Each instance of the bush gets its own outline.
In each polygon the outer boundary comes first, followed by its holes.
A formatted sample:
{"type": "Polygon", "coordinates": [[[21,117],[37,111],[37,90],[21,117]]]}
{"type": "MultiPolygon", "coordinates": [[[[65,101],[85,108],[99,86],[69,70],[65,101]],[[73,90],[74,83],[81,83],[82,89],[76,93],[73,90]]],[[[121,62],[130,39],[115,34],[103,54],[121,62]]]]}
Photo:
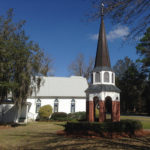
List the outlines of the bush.
{"type": "Polygon", "coordinates": [[[71,121],[75,120],[74,121],[76,120],[77,121],[85,120],[86,118],[86,113],[85,112],[81,112],[71,113],[67,115],[66,113],[62,112],[56,112],[52,114],[51,119],[51,120],[62,121],[69,121],[67,120],[71,121]]]}
{"type": "Polygon", "coordinates": [[[86,120],[86,112],[75,112],[77,113],[72,113],[68,114],[68,120],[71,120],[69,121],[74,120],[81,121],[82,120],[86,120]]]}
{"type": "Polygon", "coordinates": [[[64,112],[56,112],[52,114],[51,119],[51,120],[62,121],[67,121],[67,114],[64,112]]]}
{"type": "Polygon", "coordinates": [[[140,121],[132,120],[123,120],[119,122],[108,122],[100,123],[96,122],[92,123],[86,122],[67,122],[67,124],[65,126],[65,131],[68,133],[82,133],[86,135],[87,133],[88,135],[88,131],[91,131],[98,134],[103,135],[104,132],[108,132],[110,133],[117,132],[121,133],[122,132],[128,133],[132,135],[133,135],[136,130],[139,130],[143,128],[141,123],[140,121]]]}
{"type": "Polygon", "coordinates": [[[49,118],[52,113],[52,109],[51,105],[44,105],[46,106],[42,106],[39,110],[39,120],[48,120],[49,118]]]}

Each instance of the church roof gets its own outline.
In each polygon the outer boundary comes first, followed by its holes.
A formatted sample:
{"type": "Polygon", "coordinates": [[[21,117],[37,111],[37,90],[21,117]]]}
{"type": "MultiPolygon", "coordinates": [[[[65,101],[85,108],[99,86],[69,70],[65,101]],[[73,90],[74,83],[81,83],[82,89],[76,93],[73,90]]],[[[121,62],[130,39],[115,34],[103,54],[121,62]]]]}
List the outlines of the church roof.
{"type": "Polygon", "coordinates": [[[92,93],[90,92],[94,93],[107,92],[115,92],[119,93],[122,91],[114,85],[100,84],[96,85],[90,85],[89,88],[84,92],[92,93]]]}
{"type": "Polygon", "coordinates": [[[103,15],[104,17],[103,12],[103,4],[102,6],[102,11],[101,18],[101,22],[99,34],[97,48],[95,63],[95,64],[94,68],[101,67],[111,67],[109,55],[107,43],[105,29],[103,15]]]}
{"type": "MultiPolygon", "coordinates": [[[[69,77],[42,77],[42,80],[40,90],[36,93],[36,97],[63,97],[61,98],[70,97],[75,98],[80,97],[78,98],[86,97],[85,91],[88,87],[88,84],[86,79],[80,76],[73,76],[69,77]]],[[[32,96],[33,98],[35,95],[35,93],[33,93],[32,96]]]]}

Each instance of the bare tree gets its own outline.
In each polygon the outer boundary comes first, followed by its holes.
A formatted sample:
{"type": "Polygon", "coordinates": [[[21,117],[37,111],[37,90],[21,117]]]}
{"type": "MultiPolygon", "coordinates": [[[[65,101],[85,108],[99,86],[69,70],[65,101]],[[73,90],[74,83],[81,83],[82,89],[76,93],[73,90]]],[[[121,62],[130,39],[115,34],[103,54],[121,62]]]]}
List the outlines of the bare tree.
{"type": "Polygon", "coordinates": [[[94,58],[92,57],[90,57],[87,65],[85,67],[84,76],[89,82],[91,72],[92,72],[94,65],[94,58]]]}
{"type": "Polygon", "coordinates": [[[107,16],[111,18],[113,23],[119,23],[130,26],[131,31],[129,35],[128,34],[128,39],[132,39],[137,40],[137,36],[139,36],[140,37],[146,30],[150,25],[150,0],[104,0],[92,0],[92,9],[90,13],[88,13],[88,19],[96,20],[97,19],[100,17],[100,7],[102,6],[99,4],[103,2],[105,6],[104,12],[106,15],[107,16]]]}
{"type": "Polygon", "coordinates": [[[44,58],[43,63],[40,70],[41,70],[41,74],[45,76],[53,76],[54,75],[53,64],[53,58],[50,56],[45,56],[45,60],[44,58]]]}
{"type": "Polygon", "coordinates": [[[90,57],[88,62],[86,65],[83,54],[80,53],[73,62],[69,65],[68,69],[70,73],[70,74],[78,76],[82,76],[85,77],[89,82],[90,74],[92,71],[94,63],[94,58],[90,57]]]}

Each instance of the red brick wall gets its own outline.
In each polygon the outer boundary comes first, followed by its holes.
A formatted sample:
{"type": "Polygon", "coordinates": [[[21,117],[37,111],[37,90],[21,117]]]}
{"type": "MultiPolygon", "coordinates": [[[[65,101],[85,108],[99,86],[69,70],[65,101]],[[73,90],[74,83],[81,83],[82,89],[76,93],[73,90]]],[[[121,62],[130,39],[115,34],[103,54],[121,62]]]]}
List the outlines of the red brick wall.
{"type": "MultiPolygon", "coordinates": [[[[120,121],[120,102],[116,101],[112,101],[112,112],[111,117],[113,122],[118,121],[120,121]]],[[[87,120],[90,122],[94,122],[94,102],[92,101],[87,101],[86,104],[86,110],[87,120]]],[[[100,110],[99,111],[99,122],[104,122],[106,120],[105,107],[105,101],[101,101],[103,100],[99,101],[100,110]]]]}
{"type": "Polygon", "coordinates": [[[112,120],[113,122],[118,121],[120,121],[120,102],[116,101],[112,101],[112,120]]]}
{"type": "Polygon", "coordinates": [[[117,101],[116,103],[117,107],[116,105],[117,108],[116,113],[116,120],[119,121],[120,121],[120,102],[117,101]]]}
{"type": "Polygon", "coordinates": [[[104,122],[105,118],[105,102],[101,100],[100,102],[99,100],[99,107],[100,105],[99,114],[99,122],[104,122]]]}
{"type": "Polygon", "coordinates": [[[86,101],[86,119],[89,120],[89,101],[86,101]]]}
{"type": "Polygon", "coordinates": [[[94,122],[94,102],[93,101],[89,101],[89,114],[88,121],[90,122],[94,122]]]}

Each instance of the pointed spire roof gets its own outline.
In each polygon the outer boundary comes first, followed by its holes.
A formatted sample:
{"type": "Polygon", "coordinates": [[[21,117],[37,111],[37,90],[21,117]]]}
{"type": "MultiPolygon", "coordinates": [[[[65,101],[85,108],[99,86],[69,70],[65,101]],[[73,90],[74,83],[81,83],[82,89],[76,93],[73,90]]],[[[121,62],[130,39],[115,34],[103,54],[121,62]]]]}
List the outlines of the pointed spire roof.
{"type": "Polygon", "coordinates": [[[107,43],[105,30],[104,23],[104,18],[103,20],[104,12],[103,14],[104,10],[104,5],[102,2],[101,15],[101,22],[99,34],[98,41],[96,56],[94,69],[95,68],[100,67],[107,67],[111,68],[111,66],[110,61],[108,48],[107,43]]]}

